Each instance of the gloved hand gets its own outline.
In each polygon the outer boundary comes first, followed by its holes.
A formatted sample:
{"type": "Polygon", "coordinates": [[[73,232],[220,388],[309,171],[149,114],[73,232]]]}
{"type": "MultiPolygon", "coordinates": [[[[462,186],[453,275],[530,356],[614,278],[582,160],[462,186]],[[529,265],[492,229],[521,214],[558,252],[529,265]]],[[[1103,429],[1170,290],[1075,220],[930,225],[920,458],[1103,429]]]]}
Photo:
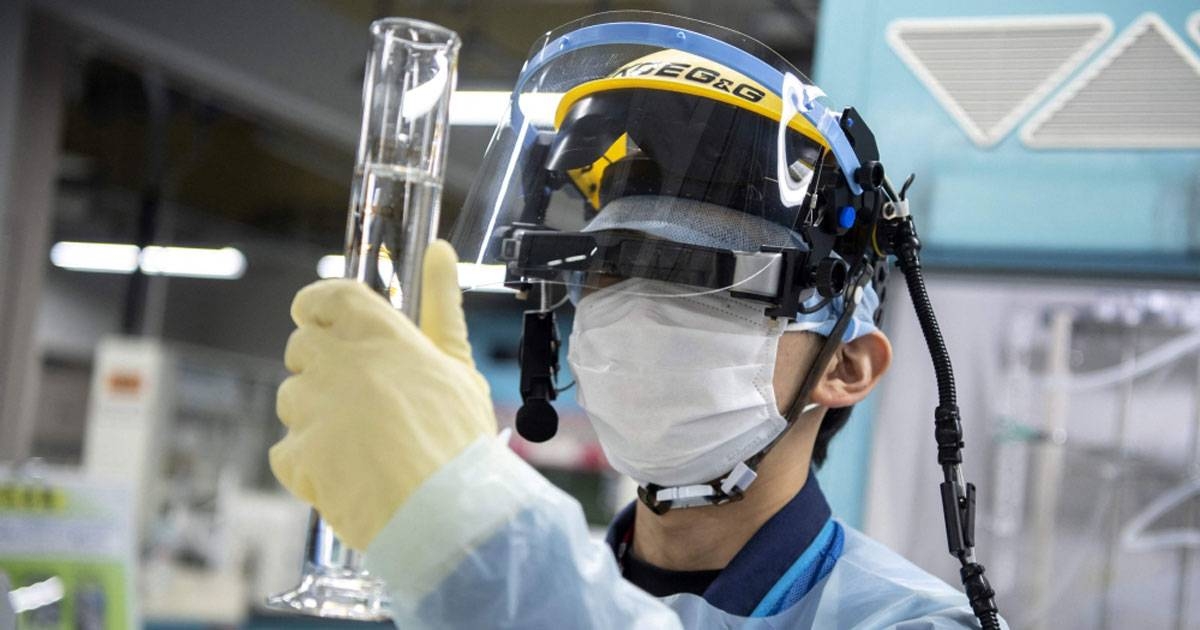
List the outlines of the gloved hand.
{"type": "Polygon", "coordinates": [[[440,240],[429,246],[424,260],[419,328],[361,283],[343,279],[318,281],[297,293],[290,313],[297,326],[286,345],[285,366],[295,374],[284,381],[277,393],[277,414],[289,430],[286,437],[270,449],[270,465],[279,482],[299,498],[313,505],[344,543],[362,551],[421,483],[481,435],[494,435],[497,429],[488,385],[472,361],[455,268],[457,256],[449,244],[440,240]]]}

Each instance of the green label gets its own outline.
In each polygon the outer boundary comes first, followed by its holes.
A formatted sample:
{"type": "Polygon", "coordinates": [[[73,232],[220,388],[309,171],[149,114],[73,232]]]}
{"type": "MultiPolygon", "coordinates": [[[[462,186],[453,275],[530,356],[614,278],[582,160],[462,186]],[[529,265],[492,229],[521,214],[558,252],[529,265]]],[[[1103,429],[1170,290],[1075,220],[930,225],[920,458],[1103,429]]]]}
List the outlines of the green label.
{"type": "Polygon", "coordinates": [[[14,589],[28,588],[40,594],[62,587],[62,598],[33,610],[24,611],[18,615],[17,630],[127,630],[132,622],[126,607],[128,586],[123,565],[117,562],[88,562],[46,558],[42,559],[0,559],[0,570],[8,574],[14,589]],[[48,580],[53,586],[47,589],[48,580]]]}
{"type": "Polygon", "coordinates": [[[54,513],[62,512],[67,504],[66,496],[64,492],[58,489],[46,486],[36,485],[23,485],[8,483],[0,483],[0,511],[15,512],[54,513]]]}

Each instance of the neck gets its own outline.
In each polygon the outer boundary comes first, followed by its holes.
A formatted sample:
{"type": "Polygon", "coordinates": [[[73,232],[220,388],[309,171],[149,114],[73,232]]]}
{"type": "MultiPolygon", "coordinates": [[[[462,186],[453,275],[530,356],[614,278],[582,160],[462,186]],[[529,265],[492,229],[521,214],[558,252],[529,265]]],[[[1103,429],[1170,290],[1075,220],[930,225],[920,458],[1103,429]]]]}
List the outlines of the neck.
{"type": "Polygon", "coordinates": [[[808,480],[812,446],[820,422],[804,422],[803,416],[767,456],[759,467],[758,476],[741,500],[725,505],[673,510],[661,515],[655,514],[641,502],[637,502],[632,552],[638,558],[662,569],[684,571],[723,569],[761,527],[797,494],[808,480]]]}

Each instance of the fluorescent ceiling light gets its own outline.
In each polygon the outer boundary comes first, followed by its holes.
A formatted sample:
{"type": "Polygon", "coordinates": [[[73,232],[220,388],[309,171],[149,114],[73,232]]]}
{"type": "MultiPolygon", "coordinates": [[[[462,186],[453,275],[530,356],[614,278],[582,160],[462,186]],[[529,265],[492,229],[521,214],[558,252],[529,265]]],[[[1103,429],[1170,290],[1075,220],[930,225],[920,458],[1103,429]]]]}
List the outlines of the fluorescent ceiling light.
{"type": "Polygon", "coordinates": [[[69,242],[64,241],[54,244],[50,251],[51,262],[57,267],[71,270],[116,273],[131,273],[138,268],[139,249],[136,245],[107,243],[69,242]]]}
{"type": "MultiPolygon", "coordinates": [[[[460,289],[487,292],[512,293],[516,291],[504,286],[505,270],[504,265],[489,265],[458,262],[457,267],[460,289]]],[[[317,272],[320,278],[338,278],[343,277],[345,265],[343,255],[327,255],[319,259],[317,266],[317,272]]],[[[384,271],[381,265],[381,275],[391,276],[391,271],[384,271]]]]}
{"type": "Polygon", "coordinates": [[[455,91],[451,97],[449,120],[452,125],[483,126],[495,126],[499,121],[503,112],[507,110],[510,94],[502,91],[455,91]]]}
{"type": "Polygon", "coordinates": [[[319,277],[324,279],[333,278],[339,278],[344,276],[344,269],[345,267],[344,256],[340,255],[327,255],[320,258],[317,265],[317,272],[319,277]]]}
{"type": "MultiPolygon", "coordinates": [[[[455,91],[451,97],[449,118],[451,125],[482,126],[496,126],[507,112],[511,93],[506,91],[455,91]]],[[[527,120],[535,125],[546,127],[553,125],[555,112],[562,95],[559,93],[531,93],[522,95],[519,99],[521,110],[527,120]]]]}
{"type": "Polygon", "coordinates": [[[142,272],[151,275],[221,279],[234,279],[242,277],[246,268],[246,258],[239,250],[229,247],[216,249],[204,248],[150,246],[142,249],[130,244],[74,242],[65,241],[52,245],[50,253],[51,263],[60,268],[79,271],[129,274],[140,268],[142,272]]]}
{"type": "Polygon", "coordinates": [[[235,279],[243,276],[246,266],[246,259],[240,251],[231,247],[217,249],[149,246],[142,250],[140,258],[141,271],[149,275],[164,275],[185,277],[235,279]]]}

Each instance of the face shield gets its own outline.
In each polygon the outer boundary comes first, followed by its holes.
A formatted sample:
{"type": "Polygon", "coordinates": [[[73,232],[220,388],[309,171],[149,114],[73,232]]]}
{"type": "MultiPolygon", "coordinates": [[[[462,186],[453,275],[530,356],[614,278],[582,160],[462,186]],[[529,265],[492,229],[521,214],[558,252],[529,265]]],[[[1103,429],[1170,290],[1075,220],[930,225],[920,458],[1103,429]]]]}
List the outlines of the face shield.
{"type": "Polygon", "coordinates": [[[832,217],[812,203],[818,187],[841,178],[844,159],[853,159],[853,151],[837,151],[845,136],[828,141],[830,125],[838,125],[818,88],[775,52],[743,34],[694,20],[645,12],[622,12],[584,18],[545,35],[533,48],[451,238],[464,263],[477,265],[478,286],[561,286],[578,295],[631,277],[662,281],[678,286],[678,295],[728,291],[742,297],[778,304],[791,262],[806,256],[832,261],[798,303],[820,292],[831,298],[845,285],[847,268],[830,255],[831,243],[815,243],[809,232],[831,220],[853,223],[853,217],[832,217]]]}
{"type": "MultiPolygon", "coordinates": [[[[836,342],[873,331],[877,300],[869,285],[874,267],[867,250],[878,216],[879,191],[864,192],[861,173],[882,172],[859,164],[878,164],[873,136],[852,110],[834,114],[819,89],[774,51],[743,34],[685,18],[645,12],[623,12],[588,17],[547,34],[532,48],[451,236],[470,290],[507,286],[534,303],[525,311],[519,351],[521,407],[515,418],[518,432],[529,441],[545,441],[556,433],[560,338],[553,313],[570,298],[593,294],[605,304],[641,304],[640,313],[660,312],[658,298],[691,298],[696,309],[723,308],[731,327],[749,321],[757,331],[809,330],[836,342]]],[[[688,301],[675,299],[665,311],[679,315],[689,309],[688,301]]],[[[704,325],[685,321],[676,328],[702,330],[704,325]]]]}

